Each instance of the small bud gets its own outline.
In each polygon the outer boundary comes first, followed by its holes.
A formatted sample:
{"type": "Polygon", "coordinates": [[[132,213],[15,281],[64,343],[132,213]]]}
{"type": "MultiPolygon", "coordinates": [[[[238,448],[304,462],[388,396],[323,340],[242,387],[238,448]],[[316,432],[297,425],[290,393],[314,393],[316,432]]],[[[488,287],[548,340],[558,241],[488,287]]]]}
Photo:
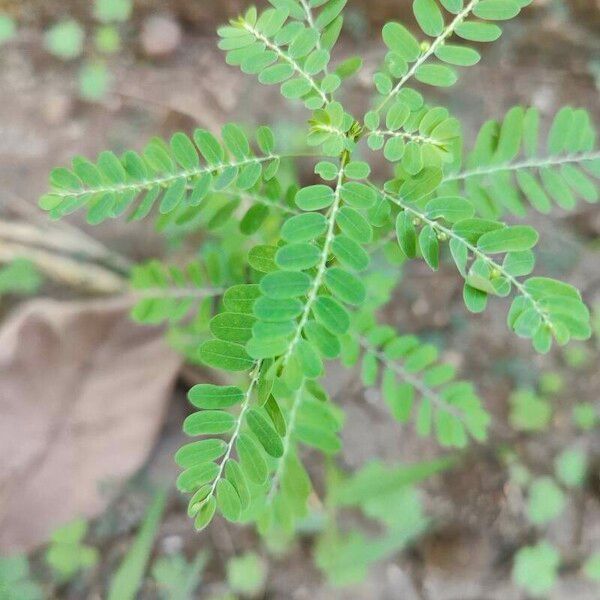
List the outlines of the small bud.
{"type": "Polygon", "coordinates": [[[448,237],[448,235],[444,232],[438,232],[437,237],[437,238],[440,242],[444,242],[447,241],[448,237]]]}
{"type": "Polygon", "coordinates": [[[412,222],[412,224],[416,227],[420,225],[421,223],[421,221],[419,217],[415,217],[412,222]]]}
{"type": "Polygon", "coordinates": [[[426,52],[430,49],[431,45],[428,41],[425,40],[420,43],[420,48],[422,52],[426,52]]]}
{"type": "Polygon", "coordinates": [[[492,279],[496,279],[500,277],[501,276],[501,272],[496,268],[493,268],[490,274],[490,278],[492,279]]]}

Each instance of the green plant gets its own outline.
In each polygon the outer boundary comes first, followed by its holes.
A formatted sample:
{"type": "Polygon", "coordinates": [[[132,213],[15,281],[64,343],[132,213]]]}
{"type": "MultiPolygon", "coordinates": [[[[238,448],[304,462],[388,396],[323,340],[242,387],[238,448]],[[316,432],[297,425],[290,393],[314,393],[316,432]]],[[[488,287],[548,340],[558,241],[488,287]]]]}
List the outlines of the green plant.
{"type": "Polygon", "coordinates": [[[13,19],[9,16],[3,13],[0,13],[0,45],[1,45],[9,41],[15,36],[16,32],[16,25],[13,19]]]}
{"type": "Polygon", "coordinates": [[[152,570],[152,576],[159,590],[160,596],[170,600],[189,600],[195,597],[196,590],[201,580],[204,568],[208,559],[208,554],[205,552],[200,552],[191,563],[188,563],[183,555],[177,554],[170,556],[164,556],[159,558],[153,563],[152,570]]]}
{"type": "Polygon", "coordinates": [[[510,423],[516,430],[525,431],[541,431],[546,430],[550,422],[552,415],[552,406],[545,398],[538,396],[532,389],[523,389],[514,391],[509,399],[510,405],[510,423]]]}
{"type": "Polygon", "coordinates": [[[45,44],[48,51],[59,58],[66,60],[73,59],[79,57],[83,51],[83,47],[85,38],[85,33],[80,25],[74,20],[70,19],[56,24],[49,29],[45,35],[45,44]]]}
{"type": "Polygon", "coordinates": [[[421,494],[415,485],[431,476],[453,466],[454,460],[441,459],[435,461],[406,465],[389,466],[374,461],[350,476],[345,475],[331,464],[327,470],[325,507],[328,514],[316,543],[315,561],[332,586],[346,586],[362,582],[371,564],[397,553],[426,530],[430,522],[424,511],[421,494]],[[375,522],[382,531],[379,535],[368,534],[363,528],[355,527],[348,530],[341,526],[340,512],[347,509],[360,509],[366,518],[375,522]]]}
{"type": "Polygon", "coordinates": [[[42,589],[30,576],[29,562],[25,556],[13,556],[11,557],[0,557],[0,597],[4,600],[41,600],[44,596],[42,589]]]}
{"type": "Polygon", "coordinates": [[[27,295],[35,293],[40,287],[42,282],[42,278],[36,267],[31,261],[24,259],[17,259],[12,261],[0,269],[0,295],[5,294],[20,294],[27,295]]]}
{"type": "Polygon", "coordinates": [[[513,578],[516,584],[523,588],[531,595],[537,597],[544,597],[552,588],[556,582],[558,569],[560,562],[560,556],[557,550],[547,542],[542,542],[534,546],[523,547],[516,555],[513,570],[513,578]]]}
{"type": "Polygon", "coordinates": [[[227,564],[227,581],[232,591],[247,596],[253,597],[257,596],[264,586],[266,578],[266,566],[264,562],[256,553],[251,552],[240,556],[231,558],[227,564]]]}
{"type": "Polygon", "coordinates": [[[82,543],[88,528],[86,520],[80,519],[63,526],[52,533],[49,546],[45,553],[45,559],[59,582],[63,583],[71,580],[82,570],[92,568],[98,561],[98,552],[93,548],[82,543]]]}
{"type": "MultiPolygon", "coordinates": [[[[524,513],[528,521],[535,527],[536,531],[544,535],[544,528],[562,515],[567,503],[572,501],[576,494],[580,493],[587,475],[587,457],[585,451],[575,448],[567,448],[554,458],[554,476],[548,475],[534,477],[526,467],[522,465],[514,454],[508,453],[511,482],[522,489],[527,495],[524,513]]],[[[515,553],[512,575],[516,584],[533,597],[546,597],[554,585],[558,577],[558,569],[563,560],[559,551],[543,538],[535,545],[522,547],[515,553]]],[[[583,560],[581,566],[583,574],[591,580],[598,579],[598,560],[597,553],[593,553],[583,560]]]]}
{"type": "MultiPolygon", "coordinates": [[[[201,383],[190,389],[189,400],[197,410],[184,421],[184,433],[197,439],[180,449],[175,458],[182,470],[176,485],[191,496],[187,510],[199,531],[209,524],[218,510],[229,521],[255,523],[261,533],[292,532],[306,515],[313,485],[302,461],[302,446],[309,446],[330,457],[339,452],[344,415],[320,383],[329,360],[339,357],[350,368],[361,358],[363,385],[381,388],[393,416],[401,422],[414,418],[417,431],[455,449],[486,438],[490,419],[471,383],[456,379],[455,369],[438,361],[439,349],[377,322],[375,312],[387,299],[399,276],[398,262],[420,257],[435,271],[446,260],[457,266],[468,311],[484,312],[490,297],[511,298],[507,324],[517,336],[530,340],[538,352],[590,336],[590,315],[578,291],[569,284],[533,274],[538,233],[531,226],[505,223],[503,213],[522,218],[528,204],[545,213],[555,204],[570,209],[578,196],[591,202],[597,198],[593,178],[600,176],[600,154],[594,147],[594,129],[585,110],[564,108],[553,118],[547,142],[542,141],[539,110],[517,107],[482,127],[474,147],[463,156],[460,122],[444,108],[430,105],[409,83],[448,87],[457,81],[456,66],[472,66],[480,54],[466,42],[492,42],[503,32],[495,22],[516,16],[530,0],[439,0],[414,0],[414,14],[425,38],[420,40],[398,23],[387,23],[381,32],[388,51],[374,79],[377,94],[373,106],[362,118],[351,115],[339,100],[343,84],[363,67],[359,56],[333,63],[331,55],[342,27],[346,0],[270,0],[273,7],[259,13],[254,7],[218,30],[226,61],[268,85],[278,85],[284,97],[302,102],[311,113],[306,140],[320,182],[302,185],[281,176],[280,167],[308,152],[280,152],[272,129],[259,126],[251,142],[244,127],[229,122],[218,137],[204,129],[151,140],[141,152],[102,152],[95,162],[76,156],[70,168],[55,168],[39,205],[55,219],[83,209],[91,225],[126,215],[132,221],[156,215],[161,230],[207,230],[221,245],[216,253],[213,239],[199,251],[198,262],[188,272],[155,263],[134,269],[133,283],[139,298],[133,316],[141,321],[170,323],[170,333],[191,360],[228,373],[228,385],[201,383]],[[382,185],[373,181],[366,154],[383,148],[390,179],[382,185]]],[[[527,430],[544,429],[552,413],[546,403],[529,394],[514,400],[514,427],[527,430]]],[[[386,540],[370,554],[377,558],[400,546],[398,539],[386,540]]],[[[365,544],[362,536],[348,537],[348,557],[365,544]]],[[[518,564],[539,563],[539,549],[524,555],[518,564]]],[[[375,500],[367,511],[378,511],[375,500]]],[[[379,480],[368,478],[369,489],[379,480]]]]}
{"type": "Polygon", "coordinates": [[[93,17],[101,24],[94,28],[93,36],[88,36],[84,27],[74,19],[68,19],[55,24],[45,33],[45,46],[50,53],[62,60],[69,61],[78,59],[85,53],[86,57],[79,70],[79,92],[82,98],[92,101],[100,100],[105,97],[110,88],[111,78],[107,57],[119,51],[121,47],[121,35],[118,25],[128,20],[131,15],[133,8],[132,0],[94,0],[93,7],[93,17]]]}
{"type": "Polygon", "coordinates": [[[111,600],[127,600],[136,598],[143,579],[164,510],[166,501],[166,495],[165,491],[159,491],[155,495],[149,507],[139,530],[125,557],[112,577],[107,598],[111,600]]]}

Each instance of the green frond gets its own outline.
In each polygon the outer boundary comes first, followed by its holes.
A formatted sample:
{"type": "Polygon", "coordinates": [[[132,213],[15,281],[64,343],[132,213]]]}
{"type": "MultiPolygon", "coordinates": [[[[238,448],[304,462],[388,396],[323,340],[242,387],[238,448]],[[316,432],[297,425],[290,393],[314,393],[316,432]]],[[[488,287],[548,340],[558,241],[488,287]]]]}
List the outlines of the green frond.
{"type": "Polygon", "coordinates": [[[157,324],[167,321],[174,323],[181,321],[193,310],[202,312],[207,309],[212,313],[214,298],[225,292],[211,277],[210,267],[197,261],[189,264],[185,269],[166,265],[156,260],[134,266],[130,276],[130,284],[137,302],[131,312],[131,317],[137,322],[149,324],[157,324]]]}
{"type": "Polygon", "coordinates": [[[340,33],[343,19],[340,14],[347,0],[331,0],[323,4],[317,17],[313,13],[314,2],[288,0],[270,2],[275,6],[266,10],[259,15],[254,7],[250,8],[245,15],[231,21],[228,26],[221,27],[218,31],[220,38],[219,47],[226,52],[227,64],[239,66],[244,73],[256,74],[260,82],[266,85],[279,84],[282,95],[288,99],[301,100],[311,110],[319,109],[330,102],[330,95],[340,86],[342,79],[340,75],[328,72],[330,53],[340,33]]]}
{"type": "Polygon", "coordinates": [[[461,129],[458,120],[450,116],[447,109],[440,107],[432,108],[424,104],[422,95],[408,90],[403,90],[389,108],[383,124],[380,113],[373,111],[366,114],[365,123],[370,132],[367,139],[369,147],[375,151],[383,148],[385,158],[392,163],[399,163],[403,170],[410,174],[416,174],[425,167],[441,167],[445,164],[453,162],[461,144],[461,129]]]}
{"type": "Polygon", "coordinates": [[[466,199],[458,197],[431,197],[433,192],[438,188],[442,178],[441,171],[434,169],[424,169],[418,176],[404,181],[389,182],[382,193],[391,202],[400,208],[396,221],[396,233],[403,252],[411,259],[419,252],[433,270],[439,266],[440,243],[449,242],[451,256],[465,281],[463,297],[467,308],[474,313],[485,309],[489,295],[504,297],[516,292],[508,316],[508,325],[518,336],[531,339],[537,351],[546,352],[550,349],[553,337],[561,346],[571,339],[587,339],[591,334],[589,311],[583,302],[579,291],[567,284],[553,279],[538,277],[523,278],[532,272],[536,258],[531,250],[537,242],[538,234],[533,228],[526,226],[507,226],[504,222],[473,218],[474,209],[466,199]],[[494,256],[499,254],[505,256],[501,261],[494,256]]]}
{"type": "MultiPolygon", "coordinates": [[[[315,386],[314,380],[324,375],[324,360],[334,358],[341,352],[339,337],[349,329],[350,317],[345,305],[358,305],[365,301],[366,292],[363,284],[354,273],[355,267],[330,265],[330,259],[339,253],[348,262],[347,254],[351,251],[353,240],[335,234],[338,218],[344,215],[344,209],[354,211],[345,219],[362,218],[358,210],[370,209],[376,202],[376,194],[366,185],[355,180],[346,180],[345,172],[349,162],[345,158],[338,167],[334,187],[322,184],[306,187],[297,192],[295,202],[304,213],[290,218],[282,227],[284,242],[278,246],[259,246],[250,251],[249,262],[262,275],[259,284],[233,286],[223,297],[225,311],[212,319],[231,325],[211,329],[215,339],[204,342],[199,349],[199,357],[206,365],[230,371],[253,371],[258,387],[267,390],[257,404],[268,411],[271,423],[265,417],[261,417],[273,440],[277,439],[278,452],[271,455],[280,459],[267,498],[274,502],[285,502],[285,496],[277,493],[287,471],[288,456],[294,456],[292,446],[296,439],[333,452],[339,449],[335,428],[327,435],[322,426],[315,428],[315,421],[301,424],[311,404],[305,400],[305,390],[315,386]],[[281,413],[281,406],[288,404],[289,408],[287,427],[281,413]]],[[[227,412],[225,431],[240,430],[227,412]]],[[[211,502],[210,495],[203,498],[203,505],[211,502]]],[[[356,174],[357,164],[349,168],[356,174]]],[[[365,170],[358,165],[358,174],[365,170]]]]}
{"type": "Polygon", "coordinates": [[[382,98],[374,112],[379,113],[394,99],[412,78],[424,84],[443,87],[451,86],[458,80],[454,66],[472,66],[480,60],[479,53],[472,47],[447,43],[454,36],[468,42],[491,42],[499,38],[503,30],[492,21],[501,21],[515,17],[531,0],[471,0],[467,2],[463,0],[413,0],[413,11],[419,27],[427,38],[421,41],[402,25],[392,21],[385,25],[382,32],[383,40],[388,49],[385,61],[385,68],[374,75],[375,85],[382,98]],[[450,14],[446,16],[439,4],[450,14]]]}
{"type": "Polygon", "coordinates": [[[445,108],[430,106],[408,83],[450,87],[458,78],[454,67],[475,65],[481,57],[471,42],[491,42],[502,34],[497,22],[515,17],[531,0],[413,0],[413,13],[425,39],[419,39],[398,23],[386,23],[382,35],[389,52],[374,79],[380,97],[377,106],[358,121],[334,96],[339,87],[363,66],[359,56],[332,65],[331,52],[341,31],[346,0],[269,0],[271,7],[259,13],[255,7],[217,31],[227,61],[269,85],[279,85],[284,98],[301,100],[311,112],[306,142],[320,153],[313,170],[322,180],[300,187],[291,168],[277,177],[282,158],[316,155],[276,153],[273,131],[260,126],[251,142],[239,124],[225,124],[219,138],[204,129],[174,135],[170,140],[152,139],[142,152],[102,152],[95,162],[77,156],[70,167],[55,169],[40,205],[55,220],[83,208],[91,225],[125,215],[132,221],[154,214],[156,228],[176,243],[188,232],[213,231],[195,252],[193,263],[183,269],[154,261],[133,267],[130,280],[133,319],[143,323],[165,323],[169,342],[192,362],[221,372],[220,384],[196,384],[187,395],[195,411],[184,420],[183,431],[192,439],[176,453],[178,490],[191,495],[187,511],[200,531],[219,513],[228,521],[254,524],[262,535],[290,538],[307,513],[314,488],[301,456],[307,447],[327,456],[327,527],[318,540],[317,561],[337,582],[364,573],[369,563],[397,551],[428,525],[413,484],[454,464],[453,458],[395,468],[374,463],[347,479],[335,467],[344,415],[320,383],[330,359],[360,369],[364,386],[379,387],[393,417],[401,423],[414,421],[418,435],[435,437],[443,447],[458,448],[486,439],[490,418],[471,383],[457,379],[455,368],[440,361],[437,347],[376,323],[376,312],[389,301],[407,260],[419,256],[435,271],[448,253],[464,280],[463,297],[469,311],[483,312],[490,296],[511,297],[508,325],[520,337],[530,338],[538,351],[590,336],[590,315],[578,291],[566,283],[533,275],[538,233],[530,226],[508,224],[498,219],[505,210],[519,216],[525,213],[525,200],[543,213],[554,203],[572,209],[578,196],[596,203],[600,162],[593,126],[585,110],[564,108],[554,117],[545,151],[540,149],[539,112],[515,107],[501,122],[486,122],[463,166],[461,125],[445,108]],[[345,507],[358,508],[385,528],[384,535],[339,534],[333,513],[345,507]],[[393,179],[380,188],[369,181],[372,169],[359,147],[361,140],[393,164],[393,179]],[[408,511],[389,509],[404,501],[408,511]]]}
{"type": "Polygon", "coordinates": [[[525,215],[529,205],[540,213],[550,213],[555,202],[562,209],[569,210],[574,209],[578,196],[591,204],[598,201],[598,187],[594,179],[600,178],[600,152],[596,145],[596,130],[586,110],[564,107],[554,117],[545,144],[540,132],[540,112],[535,108],[524,109],[518,106],[509,110],[502,122],[488,121],[481,128],[474,147],[467,156],[464,169],[455,167],[444,176],[443,193],[464,194],[472,201],[478,213],[485,218],[496,218],[506,212],[521,217],[525,215]]]}
{"type": "Polygon", "coordinates": [[[96,225],[109,218],[116,218],[129,211],[129,220],[141,219],[148,215],[157,204],[160,215],[165,215],[188,208],[196,212],[211,207],[213,212],[234,210],[240,202],[239,197],[228,197],[231,192],[250,195],[275,176],[279,167],[280,157],[274,153],[273,135],[267,127],[257,130],[257,145],[261,153],[255,154],[246,135],[238,125],[228,124],[222,128],[222,143],[206,130],[198,129],[194,132],[193,141],[184,133],[175,133],[168,143],[156,137],[148,144],[141,155],[131,151],[125,152],[120,158],[111,152],[101,152],[95,164],[82,157],[74,158],[71,169],[59,168],[52,172],[50,178],[50,192],[40,199],[40,205],[55,220],[82,208],[87,209],[87,221],[96,225]]]}
{"type": "Polygon", "coordinates": [[[441,446],[463,448],[469,444],[469,435],[480,442],[486,439],[490,416],[484,408],[471,382],[456,380],[456,371],[450,364],[439,363],[439,352],[434,345],[421,343],[415,335],[398,336],[392,327],[373,325],[364,329],[358,334],[352,333],[346,337],[343,358],[344,365],[351,368],[357,364],[362,350],[362,383],[368,387],[381,387],[382,396],[394,418],[402,424],[414,419],[417,433],[421,436],[434,435],[441,446]]]}

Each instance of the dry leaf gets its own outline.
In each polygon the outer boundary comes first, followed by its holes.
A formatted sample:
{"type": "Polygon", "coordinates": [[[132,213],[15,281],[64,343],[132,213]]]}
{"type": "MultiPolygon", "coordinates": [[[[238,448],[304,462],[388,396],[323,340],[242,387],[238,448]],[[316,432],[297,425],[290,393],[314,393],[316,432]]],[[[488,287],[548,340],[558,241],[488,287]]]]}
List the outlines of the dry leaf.
{"type": "Polygon", "coordinates": [[[91,517],[101,512],[110,499],[107,491],[136,471],[148,456],[160,428],[182,360],[165,344],[160,329],[137,326],[128,319],[129,305],[124,301],[64,302],[35,300],[24,305],[0,330],[0,505],[0,551],[12,552],[29,549],[46,540],[53,529],[77,516],[91,517]]]}

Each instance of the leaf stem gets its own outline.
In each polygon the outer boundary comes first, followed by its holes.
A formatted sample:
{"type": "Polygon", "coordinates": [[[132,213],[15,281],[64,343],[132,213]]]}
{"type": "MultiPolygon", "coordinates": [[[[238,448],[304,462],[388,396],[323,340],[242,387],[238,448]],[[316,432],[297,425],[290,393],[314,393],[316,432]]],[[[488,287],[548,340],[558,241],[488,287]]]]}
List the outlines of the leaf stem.
{"type": "Polygon", "coordinates": [[[264,157],[253,157],[242,161],[227,163],[223,163],[216,165],[208,165],[194,169],[182,170],[159,177],[137,181],[105,186],[100,186],[89,188],[87,187],[80,190],[56,191],[51,192],[51,195],[56,196],[73,198],[89,194],[110,193],[121,193],[131,191],[136,191],[140,192],[146,189],[151,189],[158,186],[167,188],[175,181],[182,178],[189,179],[208,173],[218,172],[228,168],[234,168],[243,167],[255,163],[261,163],[283,157],[279,155],[269,155],[264,157]]]}
{"type": "Polygon", "coordinates": [[[408,140],[413,141],[424,144],[424,143],[428,143],[438,147],[442,147],[444,145],[442,141],[432,138],[425,136],[410,133],[405,131],[380,130],[376,130],[371,133],[388,137],[401,137],[408,140]]]}
{"type": "Polygon", "coordinates": [[[471,177],[490,175],[498,172],[513,171],[524,169],[537,169],[566,164],[590,161],[600,159],[600,151],[595,152],[590,152],[577,155],[573,154],[559,157],[547,157],[543,158],[526,160],[512,163],[506,163],[462,171],[462,172],[448,174],[444,177],[443,182],[447,182],[467,179],[471,177]]]}
{"type": "Polygon", "coordinates": [[[204,501],[214,495],[218,482],[222,477],[225,466],[230,457],[235,443],[240,433],[245,414],[249,408],[252,393],[254,388],[258,382],[262,361],[257,361],[250,375],[251,378],[243,400],[240,412],[238,416],[235,428],[228,443],[226,451],[219,465],[219,470],[211,487],[211,490],[204,501]]]}

